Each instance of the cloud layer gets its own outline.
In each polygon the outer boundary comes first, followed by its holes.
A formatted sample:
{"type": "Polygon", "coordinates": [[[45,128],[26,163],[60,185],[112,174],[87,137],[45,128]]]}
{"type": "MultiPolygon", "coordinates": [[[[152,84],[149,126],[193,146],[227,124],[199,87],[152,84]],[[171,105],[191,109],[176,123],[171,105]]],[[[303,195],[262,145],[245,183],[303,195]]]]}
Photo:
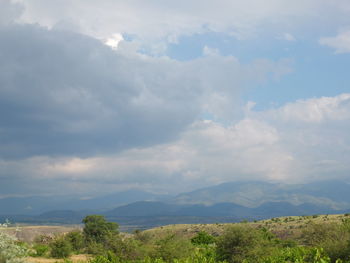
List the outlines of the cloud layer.
{"type": "Polygon", "coordinates": [[[94,157],[85,159],[61,157],[62,158],[37,157],[29,158],[19,163],[15,161],[3,161],[1,174],[16,174],[18,182],[25,180],[18,175],[26,171],[29,177],[36,182],[38,187],[45,185],[45,189],[51,189],[48,180],[69,189],[75,188],[77,192],[95,194],[102,190],[106,192],[136,187],[157,192],[176,192],[227,181],[244,180],[261,180],[291,182],[311,181],[316,179],[347,178],[350,167],[348,162],[350,155],[350,137],[347,131],[350,127],[350,94],[343,94],[336,97],[326,97],[299,101],[271,110],[260,112],[250,110],[242,120],[228,126],[212,121],[196,121],[184,131],[176,141],[150,147],[130,149],[115,155],[94,157]]]}
{"type": "Polygon", "coordinates": [[[321,97],[290,102],[280,107],[259,111],[254,109],[254,101],[242,107],[241,92],[263,84],[276,83],[292,72],[293,59],[281,57],[279,53],[275,59],[257,58],[243,62],[233,56],[222,55],[219,50],[204,46],[200,58],[182,61],[167,57],[165,51],[169,43],[177,43],[181,36],[218,32],[242,40],[272,31],[275,39],[296,43],[303,40],[303,33],[315,32],[317,43],[334,48],[338,54],[349,52],[348,29],[350,6],[348,1],[309,0],[296,3],[288,1],[223,1],[219,3],[211,1],[147,1],[103,1],[81,0],[73,1],[15,0],[2,0],[0,4],[0,189],[1,195],[38,194],[59,193],[63,186],[67,192],[92,195],[130,188],[139,188],[159,192],[177,192],[226,181],[252,179],[292,182],[335,177],[340,178],[348,176],[350,112],[350,95],[346,93],[337,96],[321,97]],[[342,24],[344,29],[335,37],[323,37],[334,33],[342,24]],[[317,23],[327,25],[331,32],[313,26],[317,23]]]}
{"type": "Polygon", "coordinates": [[[45,26],[71,30],[92,36],[101,39],[107,39],[117,33],[122,34],[137,40],[141,45],[146,46],[154,52],[164,52],[167,43],[176,43],[181,36],[188,36],[196,34],[204,34],[208,32],[220,32],[240,39],[253,38],[262,33],[273,32],[278,35],[284,34],[287,30],[290,40],[291,32],[296,31],[304,37],[309,34],[313,35],[325,31],[319,28],[333,28],[338,29],[339,25],[346,25],[349,21],[350,6],[348,1],[340,0],[309,0],[294,2],[286,0],[271,0],[262,2],[258,0],[235,1],[227,0],[216,2],[208,0],[194,0],[190,2],[182,0],[176,2],[155,0],[148,1],[136,0],[129,1],[109,0],[98,1],[88,0],[54,0],[50,1],[40,0],[16,0],[26,8],[20,20],[26,23],[38,23],[45,26]]]}
{"type": "Polygon", "coordinates": [[[64,154],[82,156],[115,152],[132,147],[141,147],[164,142],[175,138],[179,133],[196,119],[205,107],[212,108],[206,99],[214,94],[231,101],[243,87],[264,80],[268,73],[283,74],[288,66],[288,61],[275,62],[271,61],[257,61],[250,65],[241,65],[239,61],[233,57],[225,57],[215,54],[187,62],[181,62],[164,57],[156,58],[136,53],[129,48],[127,43],[121,44],[120,49],[114,51],[97,40],[75,33],[56,30],[49,30],[33,25],[11,25],[0,28],[1,71],[0,75],[1,132],[1,157],[6,158],[26,157],[34,155],[60,155],[64,154]]]}

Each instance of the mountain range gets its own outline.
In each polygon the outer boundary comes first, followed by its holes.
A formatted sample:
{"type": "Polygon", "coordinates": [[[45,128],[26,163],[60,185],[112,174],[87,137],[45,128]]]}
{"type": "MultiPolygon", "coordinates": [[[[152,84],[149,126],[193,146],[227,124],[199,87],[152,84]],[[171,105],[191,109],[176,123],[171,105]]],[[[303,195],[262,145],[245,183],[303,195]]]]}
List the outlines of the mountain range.
{"type": "Polygon", "coordinates": [[[323,181],[304,184],[278,184],[263,182],[230,182],[177,195],[171,202],[179,204],[207,204],[207,205],[224,202],[229,202],[248,207],[257,207],[267,202],[287,202],[296,205],[300,205],[306,203],[322,206],[326,206],[336,210],[338,210],[350,208],[350,185],[343,181],[333,180],[331,181],[323,181]]]}
{"type": "Polygon", "coordinates": [[[221,222],[260,219],[281,216],[303,215],[333,213],[344,213],[350,211],[350,185],[343,181],[325,181],[305,184],[280,184],[264,182],[229,182],[173,196],[167,195],[159,195],[143,191],[133,190],[92,198],[69,197],[54,196],[49,198],[36,196],[28,197],[4,198],[0,200],[0,218],[10,217],[19,222],[43,223],[47,222],[66,223],[80,223],[82,218],[88,214],[102,214],[111,220],[124,224],[135,224],[143,226],[172,223],[201,222],[221,222]]]}

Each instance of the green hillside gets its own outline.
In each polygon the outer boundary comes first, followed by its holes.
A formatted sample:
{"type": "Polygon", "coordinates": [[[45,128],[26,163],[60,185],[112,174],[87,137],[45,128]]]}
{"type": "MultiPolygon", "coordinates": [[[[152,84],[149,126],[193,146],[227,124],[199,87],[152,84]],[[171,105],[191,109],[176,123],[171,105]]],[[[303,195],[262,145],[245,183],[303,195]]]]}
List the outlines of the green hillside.
{"type": "Polygon", "coordinates": [[[278,237],[282,239],[290,239],[297,240],[301,238],[301,235],[304,229],[307,229],[310,225],[329,224],[340,224],[350,218],[350,214],[335,214],[333,215],[322,215],[298,216],[278,217],[265,220],[250,222],[231,223],[199,224],[176,224],[158,227],[143,231],[153,238],[157,238],[168,235],[170,233],[187,238],[191,238],[201,231],[205,231],[214,236],[220,236],[226,228],[233,225],[248,226],[255,228],[266,228],[278,237]]]}

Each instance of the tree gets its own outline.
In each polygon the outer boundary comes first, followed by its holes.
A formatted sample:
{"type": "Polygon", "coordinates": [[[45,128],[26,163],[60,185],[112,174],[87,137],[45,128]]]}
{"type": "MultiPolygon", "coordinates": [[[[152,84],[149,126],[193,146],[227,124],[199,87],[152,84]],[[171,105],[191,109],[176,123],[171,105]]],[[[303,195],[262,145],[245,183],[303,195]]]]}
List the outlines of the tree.
{"type": "Polygon", "coordinates": [[[90,215],[85,217],[82,221],[85,225],[83,230],[83,234],[85,239],[88,243],[92,242],[99,243],[105,243],[109,236],[111,235],[115,235],[119,234],[118,227],[119,227],[117,223],[107,221],[104,216],[100,215],[90,215]]]}

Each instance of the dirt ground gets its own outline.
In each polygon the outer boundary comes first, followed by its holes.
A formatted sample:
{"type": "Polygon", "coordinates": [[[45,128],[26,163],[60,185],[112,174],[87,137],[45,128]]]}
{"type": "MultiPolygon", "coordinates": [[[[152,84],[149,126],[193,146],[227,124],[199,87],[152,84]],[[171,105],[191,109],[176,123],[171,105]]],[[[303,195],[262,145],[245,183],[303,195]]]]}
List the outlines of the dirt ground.
{"type": "MultiPolygon", "coordinates": [[[[39,257],[28,257],[27,259],[26,257],[26,262],[31,263],[51,263],[60,262],[64,262],[64,260],[62,259],[45,258],[39,257]]],[[[85,262],[89,260],[92,257],[88,255],[73,255],[68,259],[75,263],[85,262]]]]}
{"type": "Polygon", "coordinates": [[[0,230],[10,235],[14,236],[18,239],[25,242],[32,242],[36,236],[44,235],[53,236],[57,234],[60,234],[69,232],[75,229],[78,229],[82,227],[78,226],[25,226],[15,227],[1,228],[0,230]]]}

